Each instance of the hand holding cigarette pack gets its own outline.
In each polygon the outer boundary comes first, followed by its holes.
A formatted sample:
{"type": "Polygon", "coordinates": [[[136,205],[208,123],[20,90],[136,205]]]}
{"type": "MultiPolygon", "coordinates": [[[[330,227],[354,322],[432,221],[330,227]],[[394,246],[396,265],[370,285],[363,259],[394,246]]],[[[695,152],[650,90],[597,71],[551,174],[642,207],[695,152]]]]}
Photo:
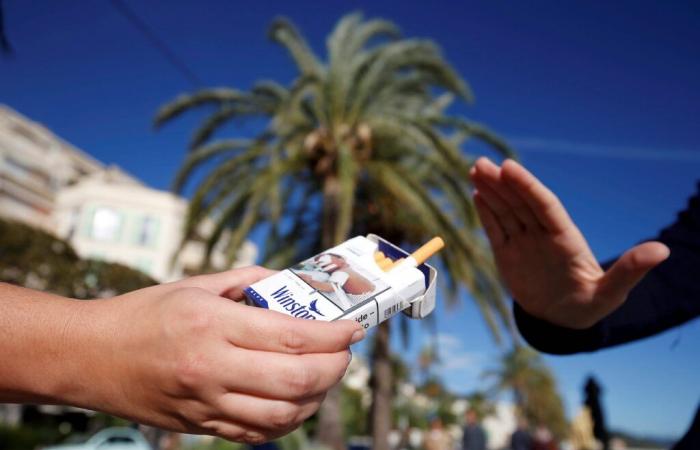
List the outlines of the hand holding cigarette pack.
{"type": "Polygon", "coordinates": [[[354,237],[326,251],[254,284],[245,290],[249,304],[280,312],[302,319],[331,321],[344,319],[355,320],[367,328],[378,324],[401,311],[413,318],[424,318],[435,308],[437,270],[424,262],[444,246],[442,239],[434,238],[411,255],[376,235],[354,237]]]}

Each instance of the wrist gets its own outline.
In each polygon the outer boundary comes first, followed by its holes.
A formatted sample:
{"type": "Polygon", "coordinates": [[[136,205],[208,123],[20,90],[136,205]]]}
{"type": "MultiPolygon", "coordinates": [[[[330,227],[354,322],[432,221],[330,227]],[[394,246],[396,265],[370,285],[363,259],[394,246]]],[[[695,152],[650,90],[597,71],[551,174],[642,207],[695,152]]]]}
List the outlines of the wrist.
{"type": "Polygon", "coordinates": [[[110,337],[109,324],[109,300],[68,300],[64,306],[63,316],[59,324],[61,329],[56,332],[56,340],[53,352],[58,358],[51,364],[54,375],[45,386],[47,399],[52,403],[57,403],[98,410],[101,399],[105,397],[104,387],[106,380],[104,367],[110,353],[106,338],[110,337]]]}
{"type": "Polygon", "coordinates": [[[12,359],[15,363],[10,370],[10,374],[16,381],[15,386],[10,386],[10,401],[30,403],[61,404],[94,409],[98,409],[100,399],[104,397],[104,377],[99,375],[106,355],[99,355],[106,350],[104,343],[106,319],[107,315],[106,301],[89,301],[54,297],[32,305],[32,324],[25,324],[25,331],[18,334],[20,351],[24,354],[18,354],[12,359]]]}
{"type": "Polygon", "coordinates": [[[0,284],[0,352],[3,362],[0,366],[0,401],[6,402],[49,403],[55,402],[61,398],[61,392],[66,389],[65,368],[62,363],[67,355],[64,344],[79,302],[65,298],[6,284],[0,284]]]}

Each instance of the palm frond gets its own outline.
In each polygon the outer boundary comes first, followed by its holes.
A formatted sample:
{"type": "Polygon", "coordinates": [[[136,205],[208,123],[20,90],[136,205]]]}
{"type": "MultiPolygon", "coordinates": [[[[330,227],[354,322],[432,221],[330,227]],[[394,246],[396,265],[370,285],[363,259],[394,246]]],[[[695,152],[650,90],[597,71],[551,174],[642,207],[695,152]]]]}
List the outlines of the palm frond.
{"type": "Polygon", "coordinates": [[[515,157],[515,153],[511,147],[501,138],[490,130],[484,125],[458,118],[442,116],[431,119],[434,124],[442,126],[450,126],[458,130],[460,130],[468,136],[472,136],[482,141],[502,154],[503,156],[511,158],[515,157]]]}
{"type": "Polygon", "coordinates": [[[276,81],[270,80],[263,80],[255,83],[251,90],[252,96],[262,97],[266,97],[275,103],[278,104],[283,102],[289,94],[288,89],[276,81]]]}
{"type": "Polygon", "coordinates": [[[436,45],[432,41],[416,39],[409,39],[400,41],[392,42],[380,47],[374,52],[370,51],[364,61],[359,62],[357,86],[353,93],[356,97],[351,108],[351,117],[355,117],[362,111],[371,95],[382,86],[393,81],[399,72],[412,70],[422,73],[435,86],[441,87],[451,92],[470,102],[472,98],[471,90],[466,83],[449,64],[445,61],[436,45]]]}
{"type": "Polygon", "coordinates": [[[176,175],[172,185],[172,190],[177,193],[181,193],[184,186],[192,174],[192,172],[202,164],[212,158],[229,152],[233,152],[252,146],[254,141],[247,139],[225,139],[206,146],[199,147],[189,153],[176,175]]]}
{"type": "Polygon", "coordinates": [[[286,48],[294,61],[303,75],[318,75],[322,70],[322,66],[305,40],[291,22],[284,18],[278,18],[273,21],[268,31],[268,35],[270,39],[286,48]]]}
{"type": "Polygon", "coordinates": [[[223,106],[208,117],[204,121],[194,132],[189,145],[191,149],[198,147],[207,141],[216,131],[230,120],[234,118],[269,114],[273,111],[266,110],[264,106],[251,102],[247,102],[244,104],[231,104],[223,106]]]}
{"type": "Polygon", "coordinates": [[[247,99],[248,94],[235,89],[225,88],[212,88],[210,89],[203,89],[193,94],[181,94],[172,101],[166,104],[159,109],[154,119],[154,127],[158,128],[167,122],[174,119],[183,113],[194,108],[207,105],[213,105],[218,106],[222,104],[233,103],[247,99]]]}

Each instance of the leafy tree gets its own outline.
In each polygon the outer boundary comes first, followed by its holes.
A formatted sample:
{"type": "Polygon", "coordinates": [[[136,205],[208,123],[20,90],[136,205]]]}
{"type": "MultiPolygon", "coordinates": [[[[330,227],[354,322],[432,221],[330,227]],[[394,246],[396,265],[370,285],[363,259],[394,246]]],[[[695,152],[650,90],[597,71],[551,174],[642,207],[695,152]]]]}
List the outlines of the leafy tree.
{"type": "Polygon", "coordinates": [[[156,284],[155,280],[141,272],[119,264],[93,260],[82,260],[69,243],[44,231],[22,223],[0,219],[0,281],[49,292],[73,298],[83,299],[98,298],[116,295],[156,284]]]}
{"type": "Polygon", "coordinates": [[[546,425],[558,439],[565,437],[568,428],[561,398],[559,394],[555,379],[539,353],[528,347],[515,346],[512,350],[503,354],[497,368],[485,372],[484,376],[494,380],[493,391],[500,391],[510,390],[513,394],[514,400],[519,413],[524,415],[530,423],[546,425]]]}
{"type": "MultiPolygon", "coordinates": [[[[181,192],[194,181],[183,241],[195,238],[201,222],[213,219],[214,229],[206,238],[207,262],[215,245],[223,245],[231,262],[245,238],[256,232],[266,236],[261,263],[282,268],[341,242],[352,235],[376,232],[399,245],[415,245],[434,235],[441,235],[448,245],[440,255],[451,299],[457,299],[463,287],[469,290],[496,337],[508,314],[490,256],[483,240],[474,207],[468,195],[470,185],[467,175],[471,162],[462,149],[473,140],[504,154],[511,153],[505,143],[483,126],[451,113],[449,108],[455,98],[470,103],[473,96],[467,84],[450,65],[434,42],[424,39],[402,39],[397,25],[382,19],[364,20],[360,13],[343,16],[327,39],[326,60],[319,59],[293,24],[284,19],[274,20],[268,36],[288,51],[299,72],[287,86],[269,80],[257,82],[247,91],[224,87],[203,89],[179,96],[161,108],[154,121],[158,127],[191,110],[207,110],[207,116],[193,134],[188,155],[174,181],[174,191],[181,192]],[[260,127],[252,137],[242,129],[235,139],[215,139],[224,126],[246,122],[260,127]],[[224,240],[228,228],[233,232],[224,240]]],[[[373,370],[384,375],[376,378],[374,435],[376,450],[387,449],[386,437],[390,424],[388,401],[392,383],[388,347],[389,323],[378,330],[373,370]]],[[[338,411],[338,390],[330,392],[320,414],[320,440],[334,449],[344,449],[338,411]]]]}
{"type": "Polygon", "coordinates": [[[473,410],[481,421],[482,420],[487,417],[496,413],[496,407],[486,392],[478,390],[467,395],[465,399],[468,401],[469,409],[473,410]]]}

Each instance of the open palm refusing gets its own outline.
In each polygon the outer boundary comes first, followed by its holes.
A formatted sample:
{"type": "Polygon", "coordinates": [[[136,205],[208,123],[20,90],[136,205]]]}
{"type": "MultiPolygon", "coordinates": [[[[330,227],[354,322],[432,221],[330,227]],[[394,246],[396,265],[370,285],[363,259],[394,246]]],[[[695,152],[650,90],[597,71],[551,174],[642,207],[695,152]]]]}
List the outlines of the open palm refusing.
{"type": "Polygon", "coordinates": [[[527,313],[556,325],[579,329],[588,328],[620,306],[625,300],[629,292],[644,276],[647,272],[669,256],[669,249],[660,242],[646,242],[627,251],[606,272],[601,268],[580,231],[572,221],[557,197],[526,169],[512,160],[506,160],[500,167],[482,156],[472,167],[470,174],[476,189],[474,195],[475,205],[490,242],[500,274],[515,299],[527,313]]]}

